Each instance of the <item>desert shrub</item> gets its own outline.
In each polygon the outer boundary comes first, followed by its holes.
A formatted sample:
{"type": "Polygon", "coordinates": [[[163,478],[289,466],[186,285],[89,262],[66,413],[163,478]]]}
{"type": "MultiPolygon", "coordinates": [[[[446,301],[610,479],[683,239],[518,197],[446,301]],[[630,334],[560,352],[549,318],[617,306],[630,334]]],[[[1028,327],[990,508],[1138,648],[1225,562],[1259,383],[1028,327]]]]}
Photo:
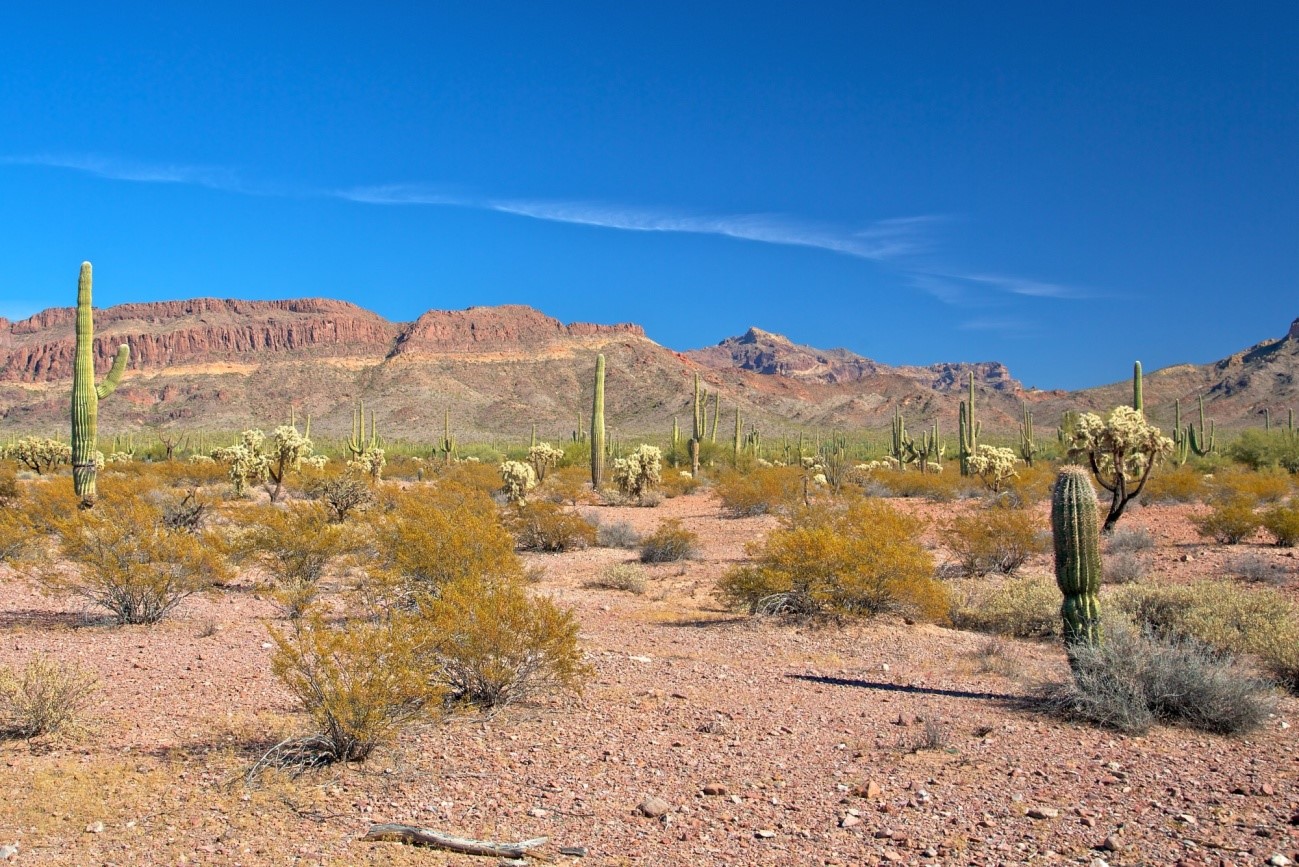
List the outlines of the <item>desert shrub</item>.
{"type": "Polygon", "coordinates": [[[36,657],[31,659],[20,672],[0,667],[0,736],[28,739],[45,734],[54,734],[74,726],[93,696],[97,680],[93,675],[73,665],[36,657]]]}
{"type": "Polygon", "coordinates": [[[314,735],[280,745],[268,758],[275,762],[314,765],[340,761],[361,761],[404,726],[427,716],[438,707],[446,688],[429,677],[421,655],[429,639],[427,627],[416,616],[398,615],[374,621],[352,621],[336,626],[328,625],[319,613],[310,613],[287,631],[270,630],[276,647],[272,657],[272,669],[296,697],[318,728],[314,735]]]}
{"type": "Polygon", "coordinates": [[[1137,582],[1145,579],[1149,573],[1150,563],[1148,558],[1129,550],[1121,550],[1116,553],[1107,551],[1103,558],[1102,581],[1108,584],[1128,584],[1137,582]]]}
{"type": "Polygon", "coordinates": [[[1280,467],[1292,472],[1299,471],[1299,443],[1286,429],[1274,429],[1270,431],[1254,429],[1249,429],[1242,432],[1225,450],[1227,456],[1256,470],[1280,467]]]}
{"type": "Polygon", "coordinates": [[[129,476],[134,475],[151,477],[158,486],[190,489],[221,484],[228,480],[228,468],[210,459],[200,461],[186,460],[174,460],[149,463],[141,462],[115,466],[113,472],[129,476]]]}
{"type": "Polygon", "coordinates": [[[200,495],[197,489],[191,489],[183,493],[168,490],[156,492],[155,498],[161,509],[161,522],[169,529],[190,532],[198,532],[202,527],[204,520],[211,512],[212,504],[200,495]]]}
{"type": "Polygon", "coordinates": [[[365,516],[369,530],[363,558],[378,589],[409,604],[419,595],[437,593],[443,584],[462,578],[496,579],[517,578],[523,571],[515,550],[514,539],[499,520],[497,508],[491,498],[479,488],[471,488],[443,479],[435,485],[391,494],[381,508],[371,510],[365,516]]]}
{"type": "Polygon", "coordinates": [[[692,476],[689,472],[677,470],[669,470],[662,475],[658,490],[668,499],[693,493],[702,486],[702,481],[692,476]]]}
{"type": "Polygon", "coordinates": [[[209,534],[169,529],[162,523],[162,509],[143,496],[104,496],[93,509],[76,510],[53,521],[61,557],[68,562],[66,567],[51,567],[41,576],[43,584],[52,591],[71,593],[111,612],[119,624],[156,623],[187,597],[225,579],[229,573],[220,542],[209,534]]]}
{"type": "Polygon", "coordinates": [[[1214,474],[1211,487],[1212,497],[1216,500],[1229,501],[1239,499],[1251,502],[1255,504],[1280,502],[1289,496],[1293,488],[1289,472],[1279,469],[1269,469],[1253,470],[1242,467],[1229,467],[1214,474]]]}
{"type": "MultiPolygon", "coordinates": [[[[36,481],[29,484],[23,510],[38,534],[54,534],[58,525],[70,515],[78,510],[80,502],[71,485],[65,480],[36,481]]],[[[101,484],[101,496],[110,496],[116,488],[101,484]]]]}
{"type": "Polygon", "coordinates": [[[1123,588],[1112,597],[1117,608],[1137,624],[1148,627],[1158,636],[1171,639],[1191,638],[1223,652],[1255,655],[1280,679],[1292,684],[1299,682],[1299,611],[1284,595],[1271,588],[1243,588],[1229,581],[1210,580],[1188,585],[1158,584],[1123,588]]]}
{"type": "Polygon", "coordinates": [[[645,496],[655,490],[662,480],[662,456],[659,447],[642,444],[626,456],[614,460],[611,475],[613,482],[624,496],[635,499],[645,506],[645,496]]]}
{"type": "Polygon", "coordinates": [[[14,468],[8,465],[0,465],[0,509],[9,509],[17,505],[21,498],[21,493],[14,468]]]}
{"type": "Polygon", "coordinates": [[[1155,545],[1154,537],[1149,531],[1143,528],[1124,528],[1116,529],[1104,539],[1106,554],[1139,553],[1152,549],[1155,545]]]}
{"type": "Polygon", "coordinates": [[[727,604],[757,613],[808,615],[867,615],[892,612],[925,620],[944,620],[948,605],[945,587],[933,578],[933,560],[919,542],[920,523],[879,500],[858,498],[842,504],[819,504],[782,519],[782,526],[769,534],[763,543],[749,546],[751,562],[728,571],[719,584],[719,596],[727,604]]]}
{"type": "Polygon", "coordinates": [[[1272,537],[1276,545],[1283,547],[1294,547],[1299,540],[1299,503],[1292,502],[1285,505],[1277,505],[1265,511],[1261,517],[1261,523],[1263,527],[1272,537]]]}
{"type": "Polygon", "coordinates": [[[465,460],[460,460],[448,465],[443,464],[438,479],[438,484],[447,484],[476,490],[492,496],[501,489],[501,480],[497,463],[465,460]]]}
{"type": "Polygon", "coordinates": [[[1228,575],[1249,582],[1258,583],[1284,584],[1290,574],[1268,558],[1257,554],[1251,553],[1230,558],[1225,565],[1225,570],[1228,575]]]}
{"type": "Polygon", "coordinates": [[[1020,504],[1027,505],[1049,499],[1058,469],[1050,462],[1039,459],[1031,466],[1021,463],[1016,468],[1016,473],[1005,481],[1004,487],[1020,504]]]}
{"type": "Polygon", "coordinates": [[[699,545],[697,535],[683,526],[678,518],[661,522],[654,532],[642,538],[640,545],[640,558],[642,562],[651,563],[672,562],[693,558],[697,555],[699,545]]]}
{"type": "Polygon", "coordinates": [[[505,518],[507,527],[514,536],[518,547],[523,550],[558,552],[583,549],[596,543],[597,535],[596,528],[578,514],[569,511],[557,504],[545,501],[535,501],[513,506],[506,511],[505,518]]]}
{"type": "Polygon", "coordinates": [[[1052,578],[1040,575],[1030,575],[1003,581],[972,583],[956,589],[950,617],[954,626],[962,629],[1023,638],[1059,636],[1061,629],[1061,595],[1052,578]]]}
{"type": "Polygon", "coordinates": [[[995,571],[1013,575],[1034,554],[1045,552],[1049,546],[1049,539],[1044,534],[1040,516],[1025,509],[994,506],[954,518],[942,526],[944,544],[950,549],[965,574],[979,576],[995,571]]]}
{"type": "Polygon", "coordinates": [[[566,503],[575,506],[587,499],[590,492],[589,488],[590,472],[589,468],[581,466],[561,466],[549,472],[541,491],[542,495],[551,502],[566,503]]]}
{"type": "Polygon", "coordinates": [[[598,524],[596,535],[596,543],[602,547],[629,549],[638,547],[640,543],[640,536],[629,523],[620,521],[607,524],[598,524]]]}
{"type": "Polygon", "coordinates": [[[430,634],[430,644],[423,652],[434,674],[433,680],[447,689],[451,697],[479,707],[492,708],[540,694],[579,689],[589,672],[577,643],[578,625],[571,613],[544,597],[530,598],[519,582],[461,579],[444,584],[438,597],[426,599],[420,609],[430,634]]]}
{"type": "Polygon", "coordinates": [[[732,470],[723,472],[714,487],[723,508],[735,518],[778,513],[790,508],[802,500],[802,472],[798,467],[757,467],[747,474],[732,470]]]}
{"type": "Polygon", "coordinates": [[[1174,466],[1170,464],[1161,464],[1153,471],[1142,493],[1141,500],[1147,503],[1188,503],[1203,500],[1207,495],[1209,489],[1203,473],[1190,465],[1174,466]]]}
{"type": "Polygon", "coordinates": [[[1220,544],[1237,544],[1254,534],[1260,526],[1260,519],[1254,510],[1254,500],[1248,496],[1237,495],[1216,502],[1209,513],[1191,521],[1201,536],[1212,539],[1220,544]]]}
{"type": "Polygon", "coordinates": [[[1049,709],[1068,717],[1088,721],[1129,733],[1145,732],[1155,722],[1180,724],[1203,731],[1225,734],[1243,733],[1261,726],[1276,704],[1268,684],[1249,674],[1229,658],[1189,639],[1161,639],[1114,620],[1106,623],[1105,640],[1099,646],[1081,645],[1073,650],[1073,679],[1040,687],[1037,698],[1049,709]]]}
{"type": "Polygon", "coordinates": [[[623,591],[639,595],[644,593],[646,588],[646,581],[644,569],[635,564],[619,563],[609,567],[599,576],[587,582],[582,586],[591,589],[603,589],[623,591]]]}
{"type": "Polygon", "coordinates": [[[375,501],[372,486],[357,474],[351,473],[330,474],[311,478],[306,487],[307,495],[323,504],[328,510],[332,521],[343,522],[349,514],[362,511],[375,501]]]}
{"type": "Polygon", "coordinates": [[[906,471],[898,469],[870,473],[872,483],[895,497],[927,499],[936,502],[946,502],[979,495],[981,491],[979,484],[961,476],[953,464],[948,464],[943,471],[922,473],[914,470],[906,471]]]}
{"type": "Polygon", "coordinates": [[[332,562],[352,551],[356,543],[351,534],[340,525],[330,521],[328,511],[322,503],[308,503],[289,508],[266,506],[248,510],[243,515],[244,530],[232,539],[231,548],[236,557],[256,564],[272,581],[272,597],[278,607],[290,618],[301,617],[318,595],[320,582],[332,562]]]}

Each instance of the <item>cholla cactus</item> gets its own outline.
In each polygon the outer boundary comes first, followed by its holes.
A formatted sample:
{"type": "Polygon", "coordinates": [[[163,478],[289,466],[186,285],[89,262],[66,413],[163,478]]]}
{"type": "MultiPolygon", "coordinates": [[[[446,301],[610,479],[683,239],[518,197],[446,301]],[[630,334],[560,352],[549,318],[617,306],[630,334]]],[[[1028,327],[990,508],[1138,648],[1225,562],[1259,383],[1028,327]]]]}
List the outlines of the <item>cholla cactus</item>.
{"type": "Polygon", "coordinates": [[[267,478],[267,460],[260,450],[265,437],[262,431],[253,429],[242,432],[239,441],[232,446],[215,449],[211,455],[214,460],[229,464],[229,476],[236,496],[243,497],[249,485],[263,481],[267,478]]]}
{"type": "Polygon", "coordinates": [[[381,480],[382,469],[386,464],[385,449],[372,446],[366,448],[358,455],[347,462],[348,468],[368,475],[373,481],[377,482],[381,480]]]}
{"type": "Polygon", "coordinates": [[[997,493],[1007,480],[1017,475],[1015,465],[1019,460],[1012,449],[979,444],[974,452],[967,459],[967,465],[971,474],[977,474],[992,492],[997,493]]]}
{"type": "Polygon", "coordinates": [[[107,463],[130,463],[134,461],[134,457],[133,453],[117,451],[108,455],[106,459],[107,463]]]}
{"type": "Polygon", "coordinates": [[[616,459],[613,466],[613,480],[623,495],[640,500],[661,482],[662,451],[656,446],[641,444],[627,457],[616,459]]]}
{"type": "Polygon", "coordinates": [[[5,447],[2,454],[6,458],[16,460],[40,475],[70,461],[72,454],[71,446],[53,439],[30,436],[25,436],[5,447]]]}
{"type": "Polygon", "coordinates": [[[546,472],[553,467],[564,457],[564,453],[561,449],[557,448],[546,442],[541,442],[530,447],[527,454],[527,461],[534,469],[538,482],[544,482],[546,472]]]}
{"type": "Polygon", "coordinates": [[[531,464],[519,461],[506,461],[501,464],[499,469],[503,484],[501,489],[508,502],[515,504],[521,504],[525,502],[527,493],[537,485],[537,476],[531,464]]]}
{"type": "Polygon", "coordinates": [[[282,492],[284,478],[288,471],[300,469],[301,463],[313,454],[312,442],[293,425],[282,425],[275,429],[266,445],[266,475],[274,486],[270,493],[272,502],[277,502],[282,492]]]}
{"type": "Polygon", "coordinates": [[[329,459],[327,455],[321,454],[315,454],[303,459],[303,463],[318,470],[324,469],[327,464],[329,459]]]}
{"type": "Polygon", "coordinates": [[[189,463],[200,464],[214,463],[215,461],[212,456],[200,454],[195,454],[190,456],[189,463]]]}
{"type": "Polygon", "coordinates": [[[1071,434],[1069,445],[1069,456],[1086,456],[1095,480],[1112,495],[1109,511],[1102,528],[1102,533],[1108,533],[1118,521],[1127,503],[1139,495],[1155,465],[1173,452],[1173,442],[1145,419],[1141,412],[1133,407],[1118,406],[1104,419],[1093,413],[1086,413],[1078,417],[1071,434]]]}

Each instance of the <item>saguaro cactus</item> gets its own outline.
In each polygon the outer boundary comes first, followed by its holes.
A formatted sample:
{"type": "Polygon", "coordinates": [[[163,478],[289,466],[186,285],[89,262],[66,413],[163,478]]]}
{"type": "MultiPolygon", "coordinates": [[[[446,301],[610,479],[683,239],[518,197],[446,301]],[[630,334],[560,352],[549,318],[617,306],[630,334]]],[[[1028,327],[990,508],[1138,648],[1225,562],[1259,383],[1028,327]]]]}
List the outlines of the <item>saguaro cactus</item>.
{"type": "Polygon", "coordinates": [[[602,484],[605,462],[605,420],[604,416],[605,388],[605,358],[603,354],[598,354],[596,360],[590,440],[592,490],[599,490],[602,484]]]}
{"type": "Polygon", "coordinates": [[[1095,646],[1101,642],[1100,612],[1098,596],[1102,571],[1099,537],[1098,501],[1086,469],[1076,466],[1066,466],[1060,472],[1053,488],[1051,518],[1057,583],[1064,597],[1061,612],[1064,629],[1064,639],[1071,666],[1075,664],[1074,648],[1083,644],[1095,646]]]}
{"type": "Polygon", "coordinates": [[[80,268],[75,326],[76,345],[74,363],[71,411],[71,441],[74,490],[84,508],[92,507],[97,495],[96,487],[97,409],[99,401],[109,396],[117,387],[129,357],[129,346],[125,344],[119,346],[109,373],[99,385],[94,385],[92,289],[92,265],[84,261],[80,268]]]}
{"type": "Polygon", "coordinates": [[[1133,377],[1133,408],[1139,412],[1144,413],[1143,388],[1143,375],[1141,362],[1139,360],[1134,362],[1133,377]]]}
{"type": "Polygon", "coordinates": [[[958,427],[958,451],[961,475],[966,476],[970,475],[969,458],[978,452],[978,441],[981,425],[975,418],[975,393],[974,374],[972,370],[968,375],[968,400],[960,403],[958,427]]]}
{"type": "Polygon", "coordinates": [[[697,371],[694,375],[694,394],[692,438],[687,443],[692,476],[697,477],[699,473],[701,444],[705,433],[706,423],[706,403],[701,388],[701,381],[697,371]]]}

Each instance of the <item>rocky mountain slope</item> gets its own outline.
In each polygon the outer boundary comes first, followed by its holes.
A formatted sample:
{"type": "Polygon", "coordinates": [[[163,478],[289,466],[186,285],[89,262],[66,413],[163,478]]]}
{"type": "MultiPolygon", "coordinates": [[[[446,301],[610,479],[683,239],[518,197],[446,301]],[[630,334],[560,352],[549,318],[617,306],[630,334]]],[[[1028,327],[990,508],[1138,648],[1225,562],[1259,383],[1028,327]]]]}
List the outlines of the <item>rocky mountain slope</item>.
{"type": "MultiPolygon", "coordinates": [[[[679,354],[656,343],[637,325],[564,324],[526,306],[477,307],[456,311],[431,310],[410,323],[394,323],[348,302],[323,299],[269,301],[199,300],[121,305],[96,311],[96,355],[103,372],[120,342],[131,346],[131,361],[119,392],[101,407],[101,434],[152,428],[219,431],[275,425],[293,413],[313,418],[313,433],[339,436],[349,430],[355,400],[363,398],[388,437],[427,441],[439,435],[444,409],[461,439],[513,439],[527,435],[533,422],[546,439],[566,439],[589,409],[588,387],[596,353],[605,353],[609,362],[607,410],[614,436],[668,431],[674,416],[689,419],[693,375],[699,371],[709,391],[721,393],[723,431],[731,429],[734,410],[769,435],[811,427],[885,429],[896,405],[901,406],[914,430],[936,418],[946,432],[955,433],[957,405],[973,373],[980,416],[987,431],[1013,432],[1024,402],[1034,407],[1040,429],[1047,432],[1066,408],[1103,409],[1128,400],[1128,381],[1073,393],[1027,390],[996,361],[891,367],[842,349],[818,350],[756,328],[711,347],[679,354]]],[[[1299,319],[1284,338],[1265,342],[1211,365],[1172,367],[1147,376],[1147,413],[1161,423],[1171,422],[1172,400],[1182,397],[1185,412],[1197,394],[1205,394],[1209,412],[1224,428],[1254,422],[1265,405],[1280,419],[1295,401],[1295,372],[1299,365],[1299,319]]],[[[73,349],[73,309],[56,307],[16,323],[0,319],[0,426],[11,432],[60,431],[65,425],[73,349]]]]}

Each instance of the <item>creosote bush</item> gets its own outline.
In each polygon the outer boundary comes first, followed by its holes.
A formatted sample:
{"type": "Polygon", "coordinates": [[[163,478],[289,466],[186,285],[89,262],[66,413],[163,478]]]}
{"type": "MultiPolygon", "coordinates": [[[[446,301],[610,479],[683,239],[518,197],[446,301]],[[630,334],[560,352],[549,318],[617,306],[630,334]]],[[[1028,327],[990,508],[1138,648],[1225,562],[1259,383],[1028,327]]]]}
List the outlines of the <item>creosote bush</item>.
{"type": "Polygon", "coordinates": [[[103,497],[93,509],[75,510],[52,521],[58,540],[58,552],[67,565],[46,567],[40,579],[48,590],[76,595],[111,612],[119,624],[148,624],[160,620],[184,599],[227,578],[229,572],[220,540],[209,534],[170,529],[163,524],[161,507],[127,489],[103,497]]]}
{"type": "Polygon", "coordinates": [[[869,615],[890,612],[929,621],[945,620],[948,612],[947,591],[933,576],[934,562],[919,542],[920,523],[877,499],[855,498],[843,503],[819,503],[783,518],[781,527],[771,532],[763,543],[749,545],[750,563],[730,570],[719,583],[719,597],[727,604],[755,613],[803,616],[830,615],[869,615]]]}
{"type": "Polygon", "coordinates": [[[1167,464],[1162,464],[1155,469],[1148,480],[1141,499],[1144,503],[1188,503],[1201,501],[1207,496],[1209,489],[1202,472],[1190,465],[1174,466],[1167,464]]]}
{"type": "Polygon", "coordinates": [[[21,671],[0,667],[0,736],[28,739],[47,734],[55,734],[73,728],[93,697],[97,678],[76,666],[37,657],[31,659],[21,671]]]}
{"type": "Polygon", "coordinates": [[[678,518],[662,521],[654,532],[642,538],[640,545],[640,560],[645,563],[673,562],[693,558],[697,555],[699,546],[697,535],[683,526],[678,518]]]}
{"type": "Polygon", "coordinates": [[[995,505],[953,519],[942,526],[944,544],[950,549],[965,575],[981,576],[994,571],[1009,575],[1017,572],[1033,554],[1045,553],[1049,546],[1049,537],[1045,536],[1041,519],[1037,514],[1028,510],[995,505]]]}
{"type": "Polygon", "coordinates": [[[1192,523],[1201,535],[1220,544],[1238,544],[1253,535],[1261,525],[1261,520],[1254,510],[1255,500],[1245,495],[1234,495],[1217,501],[1207,515],[1192,519],[1192,523]]]}
{"type": "Polygon", "coordinates": [[[363,511],[371,505],[375,499],[372,486],[356,473],[340,473],[329,475],[322,475],[311,479],[307,485],[306,492],[308,496],[323,503],[329,511],[331,521],[344,522],[348,516],[363,511]]]}
{"type": "Polygon", "coordinates": [[[721,475],[714,488],[723,508],[733,517],[747,517],[765,514],[775,514],[788,510],[802,500],[802,473],[800,468],[793,467],[759,466],[747,474],[730,469],[721,475]]]}
{"type": "Polygon", "coordinates": [[[1242,499],[1250,502],[1254,505],[1276,503],[1284,500],[1293,492],[1293,486],[1290,473],[1279,469],[1270,469],[1253,470],[1237,466],[1224,469],[1214,474],[1211,487],[1212,497],[1216,500],[1227,500],[1242,499]]]}
{"type": "Polygon", "coordinates": [[[422,599],[419,610],[428,630],[429,644],[422,654],[433,673],[433,680],[447,690],[451,698],[482,708],[492,708],[541,694],[562,691],[577,691],[590,672],[577,643],[578,625],[572,614],[545,597],[529,597],[520,582],[461,579],[444,584],[437,596],[422,599]]]}
{"type": "Polygon", "coordinates": [[[375,621],[357,620],[330,626],[318,612],[311,612],[286,630],[270,630],[276,649],[272,657],[272,670],[289,687],[318,728],[312,736],[282,745],[281,756],[267,755],[270,760],[307,766],[366,759],[376,746],[392,738],[403,725],[435,715],[446,688],[430,676],[423,659],[431,637],[425,624],[412,614],[398,614],[375,621]]]}
{"type": "Polygon", "coordinates": [[[1080,645],[1074,649],[1072,679],[1039,688],[1038,701],[1048,709],[1068,717],[1092,722],[1128,733],[1143,733],[1157,722],[1183,725],[1194,729],[1222,734],[1246,733],[1260,726],[1276,705],[1267,683],[1253,676],[1228,657],[1190,639],[1161,639],[1118,621],[1105,623],[1105,641],[1098,645],[1080,645]]]}
{"type": "Polygon", "coordinates": [[[1299,541],[1299,503],[1293,502],[1285,505],[1277,505],[1265,511],[1260,519],[1263,527],[1271,536],[1276,545],[1282,547],[1294,547],[1299,541]]]}
{"type": "Polygon", "coordinates": [[[646,589],[646,581],[645,570],[637,564],[625,563],[619,563],[609,567],[599,576],[586,582],[583,586],[589,589],[603,589],[623,591],[638,595],[643,594],[646,589]]]}
{"type": "Polygon", "coordinates": [[[955,589],[950,618],[956,628],[1022,638],[1043,638],[1059,636],[1061,631],[1060,593],[1053,579],[1042,575],[1030,575],[1003,581],[969,582],[955,589]]]}
{"type": "Polygon", "coordinates": [[[587,520],[557,504],[546,501],[533,501],[506,508],[505,517],[506,527],[514,535],[518,548],[524,550],[548,552],[559,552],[584,549],[596,543],[597,531],[587,520]]]}
{"type": "Polygon", "coordinates": [[[231,542],[231,548],[237,557],[258,566],[272,581],[272,599],[289,618],[301,617],[318,595],[320,583],[331,563],[353,551],[357,543],[351,533],[339,524],[330,521],[329,513],[324,504],[309,502],[286,508],[266,506],[248,510],[240,518],[245,527],[231,542]]]}
{"type": "Polygon", "coordinates": [[[589,482],[590,472],[587,466],[576,465],[558,467],[549,473],[541,490],[541,495],[551,502],[565,503],[575,506],[587,499],[590,493],[589,482]]]}

